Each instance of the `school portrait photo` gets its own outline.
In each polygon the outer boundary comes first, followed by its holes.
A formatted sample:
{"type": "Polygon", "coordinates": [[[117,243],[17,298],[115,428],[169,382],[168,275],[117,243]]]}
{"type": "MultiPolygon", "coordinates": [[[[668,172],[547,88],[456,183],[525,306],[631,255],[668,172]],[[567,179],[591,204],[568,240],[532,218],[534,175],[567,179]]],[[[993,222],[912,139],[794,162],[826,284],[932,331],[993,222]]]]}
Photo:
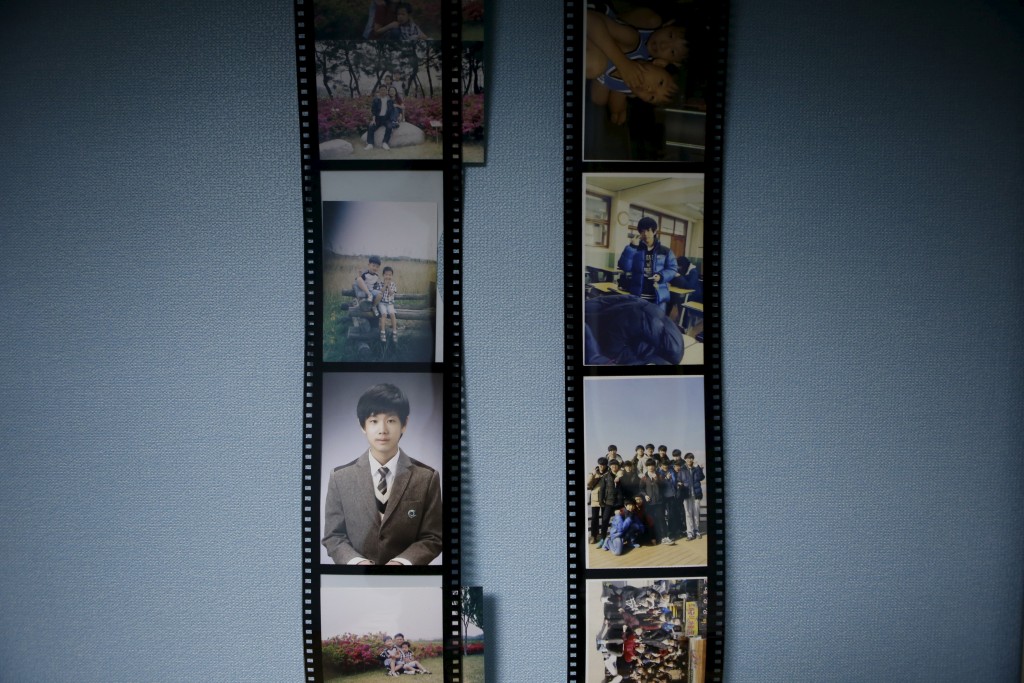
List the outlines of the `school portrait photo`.
{"type": "Polygon", "coordinates": [[[440,477],[442,462],[442,377],[441,373],[352,372],[323,374],[322,454],[320,480],[321,564],[335,567],[440,565],[443,542],[440,477]]]}

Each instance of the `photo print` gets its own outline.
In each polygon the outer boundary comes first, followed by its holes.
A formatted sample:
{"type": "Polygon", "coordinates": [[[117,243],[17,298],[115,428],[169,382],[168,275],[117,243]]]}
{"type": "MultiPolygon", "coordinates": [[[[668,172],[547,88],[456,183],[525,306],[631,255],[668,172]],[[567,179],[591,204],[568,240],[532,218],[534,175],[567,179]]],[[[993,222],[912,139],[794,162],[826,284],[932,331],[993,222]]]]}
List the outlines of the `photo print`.
{"type": "Polygon", "coordinates": [[[586,683],[602,683],[677,681],[704,683],[706,669],[708,624],[708,587],[705,578],[660,578],[656,579],[589,580],[586,586],[587,617],[585,647],[586,683]]]}
{"type": "Polygon", "coordinates": [[[318,41],[333,40],[401,42],[420,40],[438,40],[441,35],[441,0],[408,0],[401,2],[390,0],[314,0],[314,18],[315,34],[318,41]]]}
{"type": "Polygon", "coordinates": [[[324,360],[328,362],[440,362],[442,358],[443,285],[438,265],[441,246],[442,177],[437,171],[329,171],[321,174],[321,191],[324,222],[323,242],[324,360]],[[391,282],[394,286],[394,317],[387,306],[386,317],[380,315],[382,290],[362,289],[356,281],[366,272],[370,281],[382,286],[386,266],[391,267],[391,282]],[[395,344],[393,331],[398,330],[398,340],[395,344]],[[380,264],[370,263],[373,256],[380,264]],[[381,326],[385,334],[381,341],[381,326]]]}
{"type": "Polygon", "coordinates": [[[630,567],[707,566],[707,502],[710,482],[706,474],[704,387],[703,376],[646,377],[587,377],[583,379],[585,476],[579,495],[584,498],[587,529],[586,559],[589,569],[612,569],[630,567]]]}
{"type": "Polygon", "coordinates": [[[442,590],[439,586],[395,584],[392,577],[373,576],[353,585],[334,585],[327,576],[320,590],[321,657],[324,682],[385,680],[390,677],[419,674],[434,674],[439,681],[444,678],[442,590]]]}
{"type": "Polygon", "coordinates": [[[689,2],[630,2],[617,0],[592,5],[586,15],[584,114],[584,159],[594,160],[704,162],[707,102],[706,95],[714,55],[706,28],[713,3],[709,0],[689,2]]]}
{"type": "Polygon", "coordinates": [[[320,501],[322,532],[320,564],[340,566],[440,564],[443,542],[440,475],[442,469],[443,377],[441,373],[352,372],[348,373],[324,373],[322,388],[322,443],[320,501]]]}
{"type": "Polygon", "coordinates": [[[442,43],[431,40],[376,40],[370,41],[318,40],[315,45],[319,153],[321,161],[383,161],[421,159],[442,160],[442,43]]]}
{"type": "Polygon", "coordinates": [[[704,174],[584,174],[583,216],[584,362],[588,365],[703,365],[704,174]]]}
{"type": "Polygon", "coordinates": [[[323,355],[324,362],[429,362],[435,359],[434,347],[437,316],[437,204],[430,202],[394,201],[324,201],[323,206],[323,282],[324,286],[323,355]]]}
{"type": "Polygon", "coordinates": [[[479,586],[473,587],[462,587],[461,592],[460,621],[462,641],[462,673],[461,680],[465,683],[484,683],[485,677],[484,656],[485,652],[484,621],[484,599],[483,588],[479,586]]]}

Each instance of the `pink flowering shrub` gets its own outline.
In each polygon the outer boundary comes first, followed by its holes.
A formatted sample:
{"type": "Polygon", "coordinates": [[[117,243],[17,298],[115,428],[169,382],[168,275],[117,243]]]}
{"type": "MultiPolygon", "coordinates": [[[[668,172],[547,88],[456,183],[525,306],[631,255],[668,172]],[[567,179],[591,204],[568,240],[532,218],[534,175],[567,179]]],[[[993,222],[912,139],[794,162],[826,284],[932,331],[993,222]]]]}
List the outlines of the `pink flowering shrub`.
{"type": "MultiPolygon", "coordinates": [[[[365,132],[371,120],[371,113],[372,96],[368,95],[354,98],[329,98],[323,97],[318,99],[318,128],[321,141],[333,139],[358,136],[365,132]]],[[[430,120],[441,120],[441,97],[433,98],[405,98],[404,103],[405,120],[427,132],[431,129],[430,120]]]]}
{"type": "Polygon", "coordinates": [[[475,655],[484,653],[484,643],[481,641],[470,641],[465,647],[465,655],[475,655]]]}
{"type": "Polygon", "coordinates": [[[462,100],[463,104],[462,111],[462,130],[464,138],[472,138],[479,139],[483,137],[484,119],[484,95],[482,94],[464,94],[462,100]]]}
{"type": "MultiPolygon", "coordinates": [[[[361,635],[346,633],[322,641],[322,658],[324,668],[334,675],[350,674],[382,668],[379,656],[384,647],[384,633],[373,633],[361,635]]],[[[442,657],[443,647],[438,643],[411,642],[411,648],[419,660],[442,657]]]]}

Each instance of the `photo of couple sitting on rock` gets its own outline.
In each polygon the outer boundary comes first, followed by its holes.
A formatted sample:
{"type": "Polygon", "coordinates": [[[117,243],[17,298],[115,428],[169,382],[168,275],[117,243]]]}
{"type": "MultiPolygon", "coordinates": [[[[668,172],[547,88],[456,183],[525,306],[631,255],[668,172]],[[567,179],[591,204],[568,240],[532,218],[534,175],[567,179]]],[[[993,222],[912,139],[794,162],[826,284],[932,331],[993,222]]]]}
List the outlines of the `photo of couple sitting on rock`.
{"type": "Polygon", "coordinates": [[[341,160],[441,159],[442,153],[443,119],[442,115],[441,46],[439,42],[422,40],[409,41],[372,40],[368,41],[328,41],[316,43],[317,107],[320,159],[328,161],[341,160]]]}

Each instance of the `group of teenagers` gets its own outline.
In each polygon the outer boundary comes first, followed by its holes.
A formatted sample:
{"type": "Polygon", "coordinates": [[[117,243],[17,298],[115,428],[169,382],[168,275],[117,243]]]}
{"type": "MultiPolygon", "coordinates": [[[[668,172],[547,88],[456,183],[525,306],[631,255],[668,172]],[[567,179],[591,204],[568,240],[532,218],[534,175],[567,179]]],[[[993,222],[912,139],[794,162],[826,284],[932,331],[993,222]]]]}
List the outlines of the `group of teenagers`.
{"type": "Polygon", "coordinates": [[[609,445],[606,455],[598,458],[597,465],[588,477],[586,485],[590,493],[590,517],[589,542],[617,556],[643,545],[673,544],[677,538],[689,541],[701,538],[700,523],[700,502],[703,498],[704,471],[695,461],[695,454],[674,449],[670,458],[667,447],[661,444],[655,453],[654,444],[637,445],[633,459],[623,459],[614,445],[609,445]]]}
{"type": "Polygon", "coordinates": [[[386,635],[384,639],[384,646],[378,655],[386,671],[388,676],[399,676],[405,674],[429,674],[433,673],[422,666],[413,653],[409,642],[405,640],[403,634],[398,633],[393,636],[386,635]]]}
{"type": "Polygon", "coordinates": [[[660,580],[650,587],[622,586],[606,583],[602,592],[604,615],[603,624],[597,636],[596,644],[604,659],[604,683],[619,683],[623,681],[633,681],[639,683],[660,683],[679,680],[678,673],[687,671],[689,654],[681,616],[687,601],[696,601],[697,581],[671,580],[660,580]],[[693,587],[687,592],[688,582],[693,587]]]}

